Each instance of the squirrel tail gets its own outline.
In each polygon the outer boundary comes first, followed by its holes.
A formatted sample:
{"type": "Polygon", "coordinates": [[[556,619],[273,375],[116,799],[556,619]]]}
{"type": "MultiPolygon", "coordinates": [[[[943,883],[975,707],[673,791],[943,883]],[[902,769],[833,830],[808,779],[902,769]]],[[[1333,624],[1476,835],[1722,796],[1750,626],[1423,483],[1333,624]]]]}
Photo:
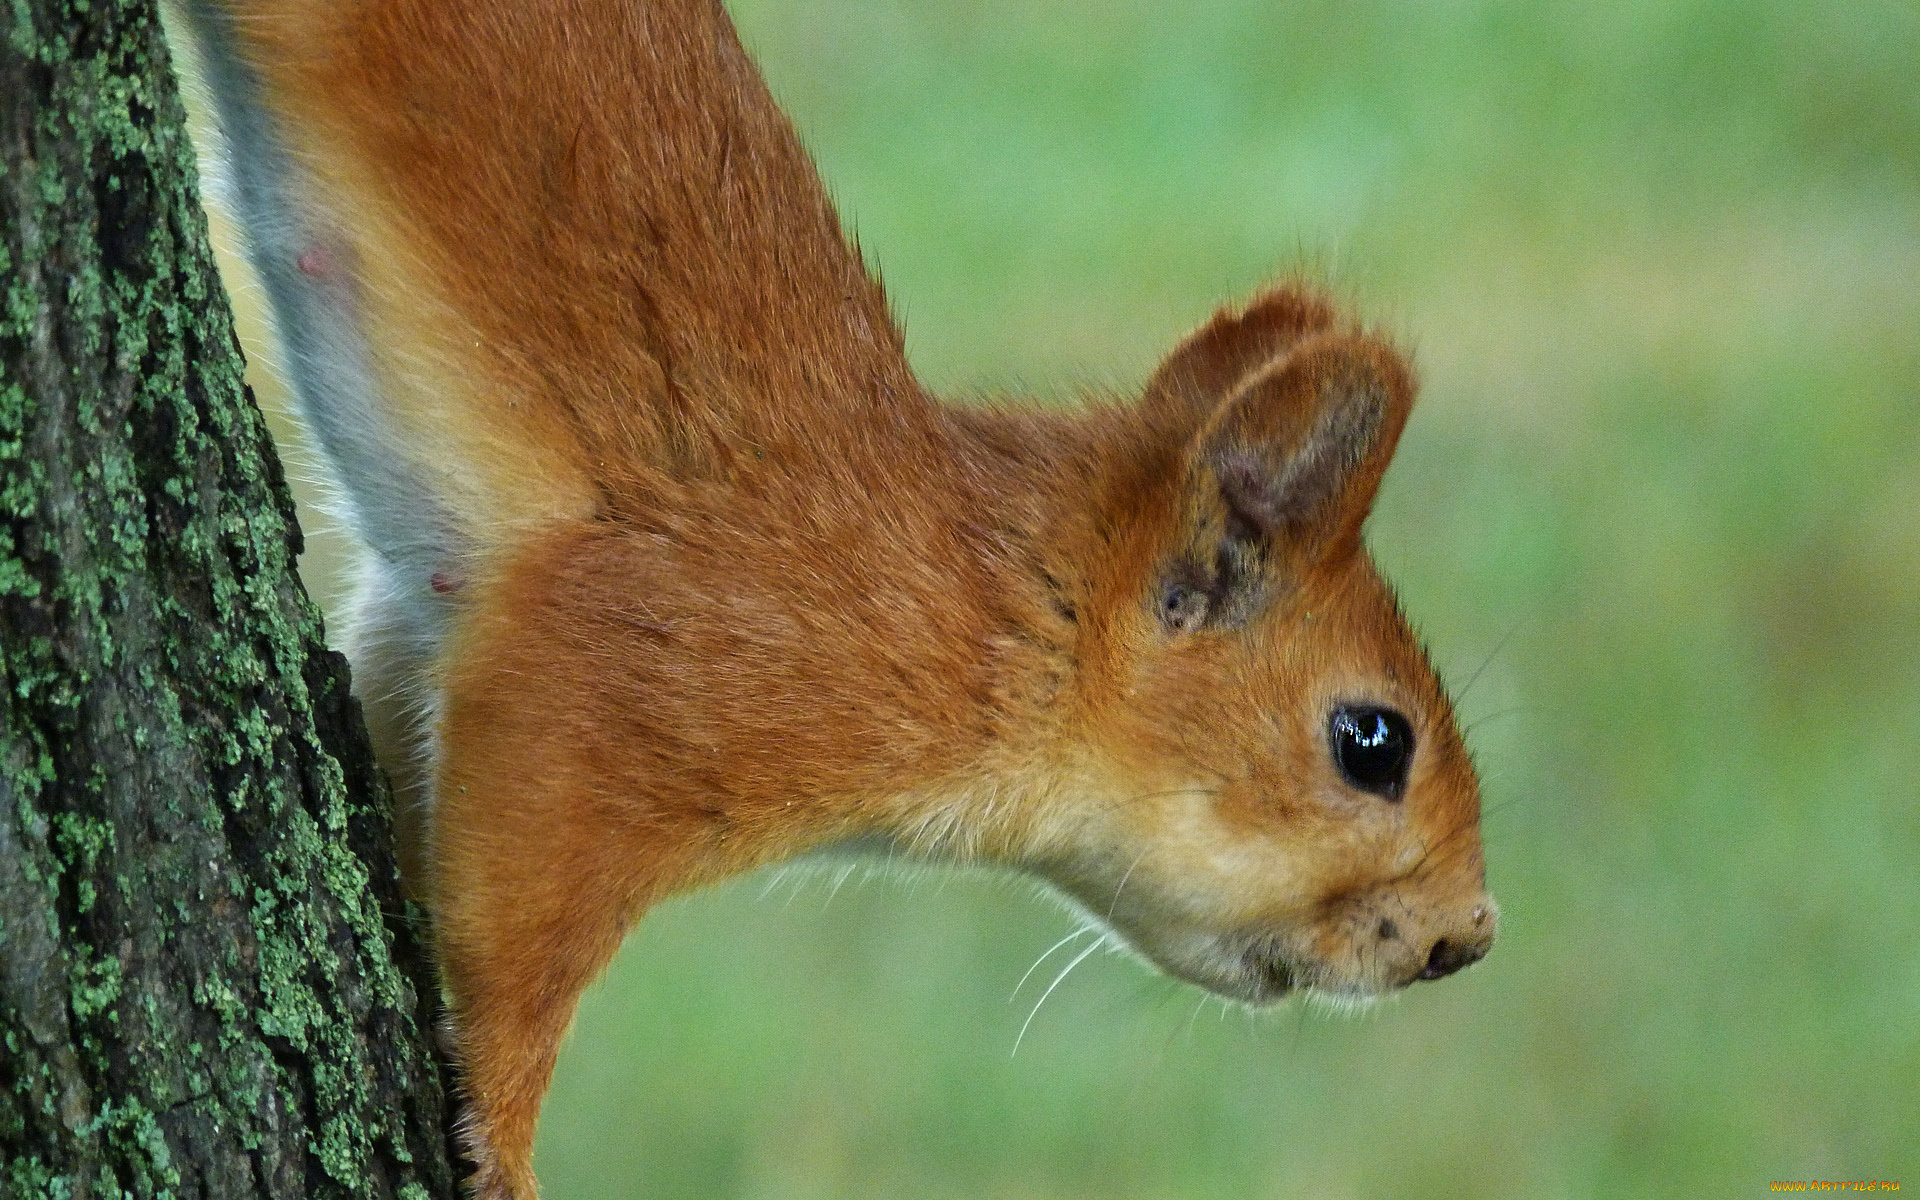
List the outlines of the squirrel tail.
{"type": "Polygon", "coordinates": [[[248,257],[269,302],[286,378],[304,423],[332,468],[340,511],[367,551],[383,609],[382,622],[438,644],[449,626],[450,596],[527,525],[592,512],[592,487],[580,464],[585,456],[565,431],[543,427],[474,349],[479,338],[417,242],[403,205],[384,194],[350,95],[317,105],[301,97],[338,72],[344,38],[333,5],[287,0],[182,0],[225,144],[215,184],[247,232],[248,257]]]}
{"type": "Polygon", "coordinates": [[[396,739],[428,756],[446,648],[520,552],[554,528],[607,515],[657,523],[701,490],[809,499],[831,478],[843,494],[870,493],[872,480],[936,472],[949,459],[948,424],[914,378],[883,294],[844,235],[823,185],[717,2],[665,5],[566,0],[535,6],[415,0],[181,0],[226,137],[230,195],[274,314],[296,403],[341,486],[341,509],[365,546],[364,583],[344,636],[383,759],[396,771],[396,739]]]}
{"type": "Polygon", "coordinates": [[[184,0],[180,6],[225,144],[209,167],[209,191],[245,228],[248,255],[267,300],[280,348],[279,365],[303,423],[331,470],[329,503],[362,545],[353,597],[332,618],[336,642],[347,651],[376,751],[396,785],[402,874],[420,881],[431,801],[440,670],[456,624],[460,591],[500,559],[518,527],[591,511],[590,490],[562,446],[527,422],[476,419],[483,404],[511,416],[518,406],[473,364],[473,338],[415,255],[394,204],[381,202],[351,158],[334,149],[344,130],[325,126],[336,107],[311,105],[285,93],[302,85],[302,56],[323,54],[328,6],[283,0],[184,0]]]}

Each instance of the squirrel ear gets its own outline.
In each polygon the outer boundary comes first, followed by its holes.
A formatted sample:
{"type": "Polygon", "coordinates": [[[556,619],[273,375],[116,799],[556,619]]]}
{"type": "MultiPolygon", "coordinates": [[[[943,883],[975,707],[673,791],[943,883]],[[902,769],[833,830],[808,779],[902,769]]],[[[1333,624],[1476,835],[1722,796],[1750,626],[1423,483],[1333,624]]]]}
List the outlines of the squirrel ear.
{"type": "Polygon", "coordinates": [[[1330,549],[1358,534],[1409,414],[1415,390],[1411,372],[1400,356],[1379,339],[1359,334],[1321,334],[1301,344],[1283,360],[1247,379],[1236,393],[1221,406],[1196,439],[1191,466],[1201,489],[1215,489],[1231,514],[1264,537],[1293,547],[1330,549]]]}
{"type": "Polygon", "coordinates": [[[1173,349],[1146,383],[1142,404],[1149,413],[1199,424],[1252,372],[1280,358],[1303,338],[1333,326],[1336,312],[1325,298],[1301,284],[1290,283],[1260,292],[1242,311],[1223,309],[1173,349]]]}
{"type": "Polygon", "coordinates": [[[1411,369],[1384,341],[1362,334],[1321,333],[1301,342],[1292,352],[1245,379],[1195,436],[1187,457],[1183,546],[1174,568],[1175,574],[1205,576],[1213,614],[1225,619],[1245,619],[1278,579],[1276,572],[1299,573],[1352,550],[1412,406],[1415,390],[1411,369]]]}

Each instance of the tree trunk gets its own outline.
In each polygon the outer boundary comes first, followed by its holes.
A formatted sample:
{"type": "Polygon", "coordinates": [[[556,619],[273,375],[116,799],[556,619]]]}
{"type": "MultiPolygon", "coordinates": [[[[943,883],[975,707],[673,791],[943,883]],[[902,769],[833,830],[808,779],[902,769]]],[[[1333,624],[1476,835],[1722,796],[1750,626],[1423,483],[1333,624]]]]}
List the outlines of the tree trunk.
{"type": "Polygon", "coordinates": [[[191,147],[152,0],[15,0],[0,25],[0,575],[0,1196],[15,1197],[450,1197],[445,1091],[427,1016],[434,993],[411,914],[400,901],[390,845],[388,794],[371,758],[343,659],[324,648],[318,615],[293,573],[299,538],[281,471],[242,376],[230,315],[207,245],[191,147]]]}

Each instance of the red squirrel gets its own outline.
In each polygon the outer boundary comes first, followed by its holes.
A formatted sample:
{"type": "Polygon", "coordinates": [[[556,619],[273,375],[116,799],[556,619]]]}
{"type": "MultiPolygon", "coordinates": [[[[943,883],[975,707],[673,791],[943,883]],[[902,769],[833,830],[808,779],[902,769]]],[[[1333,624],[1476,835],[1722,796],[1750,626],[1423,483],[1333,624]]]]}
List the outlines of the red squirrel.
{"type": "Polygon", "coordinates": [[[1221,995],[1260,1006],[1298,989],[1364,998],[1451,973],[1488,951],[1497,920],[1484,884],[1477,780],[1444,690],[1362,542],[1361,527],[1416,396],[1405,358],[1307,284],[1278,285],[1220,313],[1175,347],[1132,401],[944,406],[916,382],[882,291],[844,235],[816,172],[716,0],[188,0],[231,156],[231,190],[272,305],[297,396],[368,552],[346,639],[379,749],[401,788],[405,870],[429,909],[463,1083],[475,1197],[531,1200],[534,1125],[575,1001],[641,915],[662,897],[841,840],[877,838],[922,859],[1006,865],[1047,879],[1159,968],[1221,995]]]}

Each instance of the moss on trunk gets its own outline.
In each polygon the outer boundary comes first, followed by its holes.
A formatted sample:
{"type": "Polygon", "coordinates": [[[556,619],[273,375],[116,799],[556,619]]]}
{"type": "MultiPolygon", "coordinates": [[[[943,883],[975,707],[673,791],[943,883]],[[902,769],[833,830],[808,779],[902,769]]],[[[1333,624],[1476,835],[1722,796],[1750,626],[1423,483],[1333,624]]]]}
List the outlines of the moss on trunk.
{"type": "Polygon", "coordinates": [[[191,149],[152,0],[15,0],[0,21],[0,631],[0,1190],[7,1197],[451,1196],[442,1077],[427,1026],[431,983],[394,879],[387,793],[371,760],[343,661],[324,647],[318,615],[293,573],[298,535],[279,465],[243,380],[230,314],[208,250],[191,149]]]}

